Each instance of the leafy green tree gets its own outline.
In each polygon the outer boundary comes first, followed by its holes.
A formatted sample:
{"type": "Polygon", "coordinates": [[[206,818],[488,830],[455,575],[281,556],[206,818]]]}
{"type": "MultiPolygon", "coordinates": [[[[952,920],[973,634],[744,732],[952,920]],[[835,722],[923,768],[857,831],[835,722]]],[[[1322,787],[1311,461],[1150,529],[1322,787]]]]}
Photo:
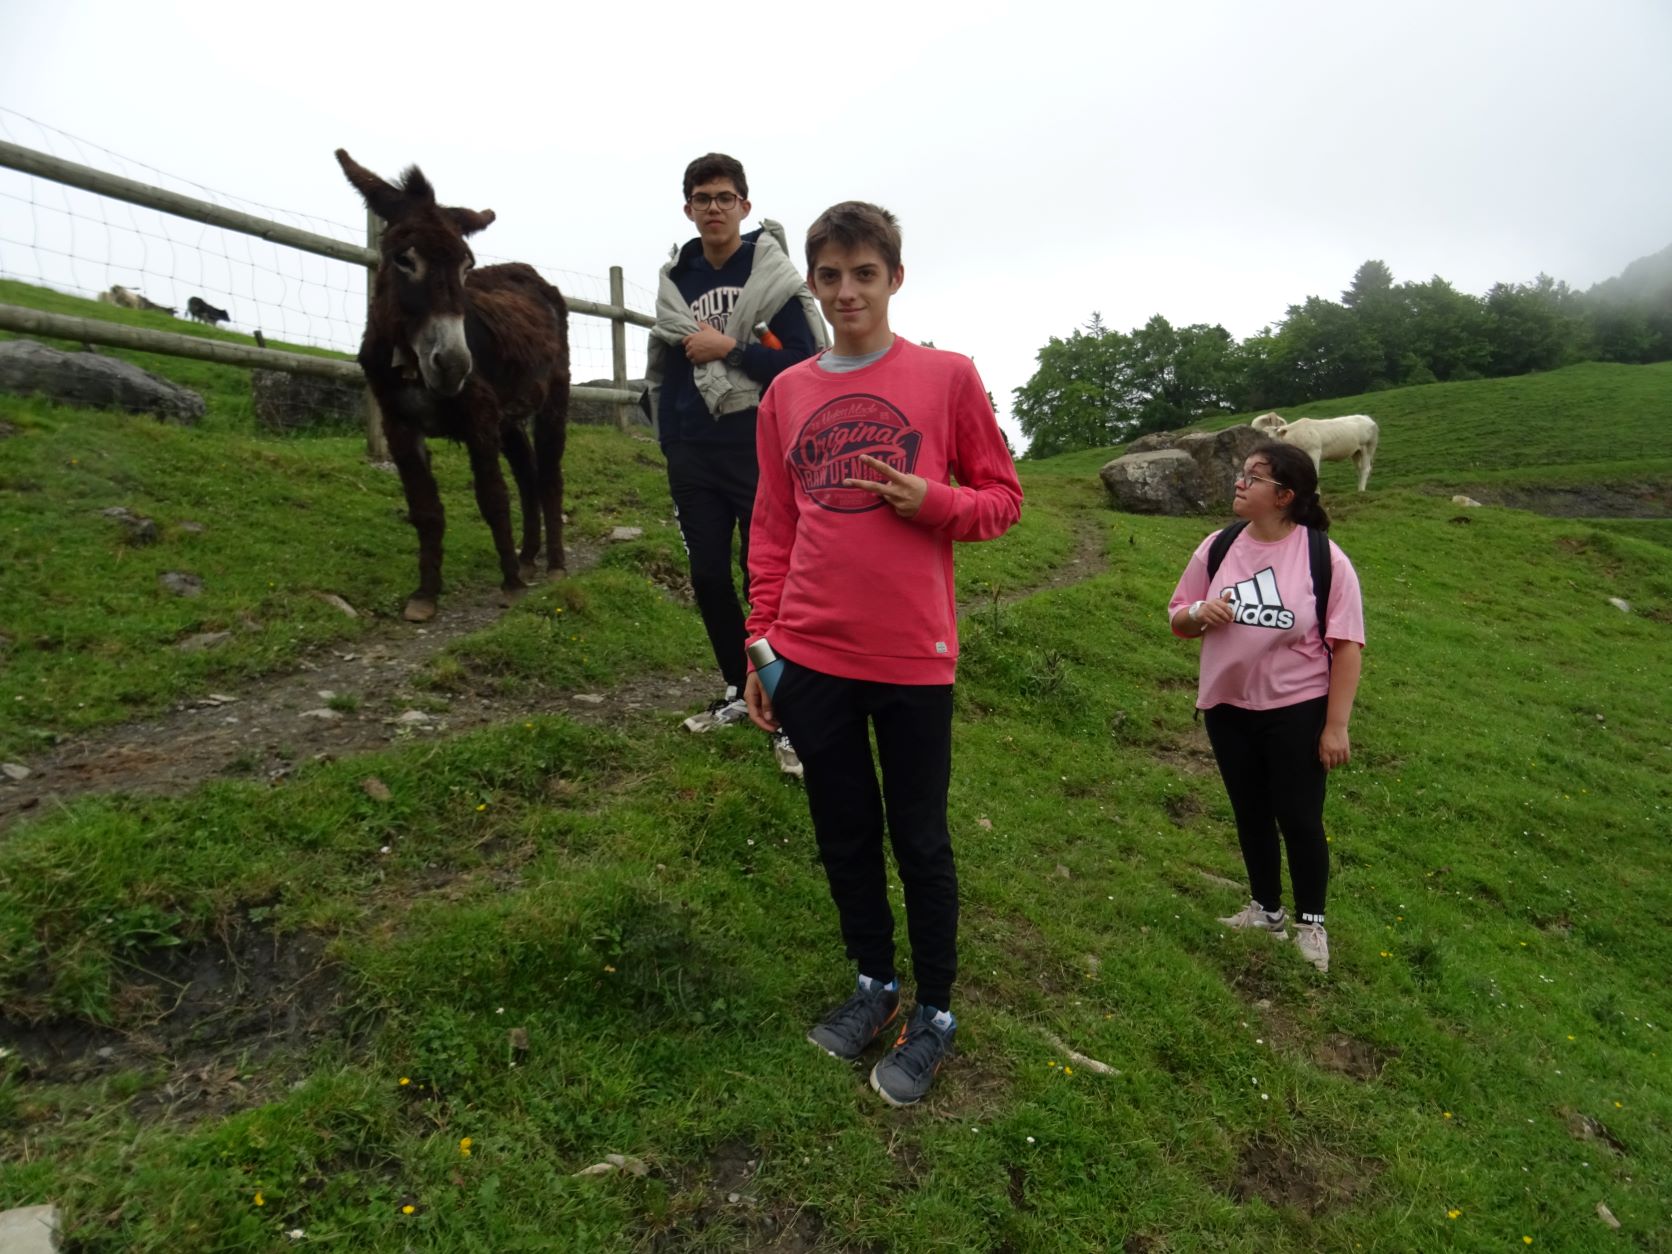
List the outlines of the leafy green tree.
{"type": "Polygon", "coordinates": [[[1116,442],[1117,423],[1124,412],[1117,409],[1124,395],[1123,358],[1126,337],[1106,329],[1099,314],[1094,313],[1085,330],[1076,329],[1066,340],[1053,336],[1037,356],[1038,367],[1028,383],[1014,390],[1013,415],[1029,440],[1028,457],[1041,458],[1072,449],[1103,447],[1116,442]]]}
{"type": "Polygon", "coordinates": [[[1509,375],[1556,368],[1582,358],[1588,332],[1574,296],[1566,284],[1541,273],[1531,284],[1496,284],[1487,294],[1488,333],[1491,347],[1490,374],[1509,375]]]}

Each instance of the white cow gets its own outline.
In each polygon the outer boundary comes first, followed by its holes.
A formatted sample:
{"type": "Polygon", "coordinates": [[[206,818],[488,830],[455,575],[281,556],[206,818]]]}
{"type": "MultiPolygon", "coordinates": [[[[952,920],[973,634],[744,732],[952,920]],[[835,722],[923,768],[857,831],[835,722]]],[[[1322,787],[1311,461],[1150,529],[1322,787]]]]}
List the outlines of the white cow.
{"type": "Polygon", "coordinates": [[[1300,418],[1286,423],[1275,414],[1267,414],[1253,421],[1251,425],[1276,439],[1299,448],[1310,456],[1316,468],[1325,460],[1354,460],[1358,470],[1358,491],[1365,491],[1379,440],[1379,427],[1368,415],[1351,415],[1325,419],[1300,418]]]}

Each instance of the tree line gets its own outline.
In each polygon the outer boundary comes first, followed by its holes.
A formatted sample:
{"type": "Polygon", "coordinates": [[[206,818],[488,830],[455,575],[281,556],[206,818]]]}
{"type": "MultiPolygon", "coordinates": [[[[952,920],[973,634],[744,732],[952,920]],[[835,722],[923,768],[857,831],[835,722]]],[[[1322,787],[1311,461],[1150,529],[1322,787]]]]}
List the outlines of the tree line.
{"type": "Polygon", "coordinates": [[[1108,328],[1099,313],[1065,339],[1055,337],[1038,353],[1036,373],[1015,394],[1013,413],[1030,442],[1026,457],[1121,444],[1145,432],[1179,427],[1205,415],[1268,409],[1404,386],[1521,374],[1592,360],[1637,364],[1672,359],[1672,252],[1672,246],[1582,294],[1542,273],[1532,283],[1497,283],[1483,297],[1462,293],[1438,275],[1424,283],[1398,283],[1382,260],[1365,261],[1338,302],[1315,296],[1289,308],[1282,321],[1238,342],[1221,325],[1174,326],[1160,314],[1127,333],[1108,328]]]}

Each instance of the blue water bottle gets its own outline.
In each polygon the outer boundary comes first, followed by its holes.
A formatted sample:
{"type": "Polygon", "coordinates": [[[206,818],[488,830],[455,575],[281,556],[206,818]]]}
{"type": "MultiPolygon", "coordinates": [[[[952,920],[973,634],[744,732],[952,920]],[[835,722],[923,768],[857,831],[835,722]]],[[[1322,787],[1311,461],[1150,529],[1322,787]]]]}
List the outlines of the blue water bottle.
{"type": "Polygon", "coordinates": [[[767,640],[763,638],[748,645],[746,651],[763,688],[770,700],[773,696],[784,666],[784,661],[777,656],[767,640]]]}

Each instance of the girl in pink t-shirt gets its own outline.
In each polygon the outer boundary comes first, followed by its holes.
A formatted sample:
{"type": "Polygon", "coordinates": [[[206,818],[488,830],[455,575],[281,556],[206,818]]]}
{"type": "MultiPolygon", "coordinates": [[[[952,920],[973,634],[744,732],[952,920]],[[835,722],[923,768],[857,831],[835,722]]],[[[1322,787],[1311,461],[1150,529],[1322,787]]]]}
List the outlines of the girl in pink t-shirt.
{"type": "Polygon", "coordinates": [[[1318,496],[1316,468],[1307,454],[1285,443],[1262,443],[1249,454],[1235,488],[1234,511],[1244,522],[1211,580],[1206,566],[1214,535],[1200,543],[1173,593],[1168,613],[1175,636],[1203,639],[1197,701],[1235,816],[1251,890],[1249,906],[1220,922],[1234,928],[1258,928],[1285,939],[1287,916],[1282,906],[1279,831],[1287,848],[1297,916],[1296,941],[1307,961],[1327,973],[1329,956],[1324,914],[1328,875],[1328,847],[1322,817],[1327,772],[1350,759],[1348,725],[1360,676],[1364,629],[1358,578],[1346,554],[1329,541],[1330,585],[1324,630],[1318,625],[1307,530],[1325,531],[1330,522],[1318,496]]]}

